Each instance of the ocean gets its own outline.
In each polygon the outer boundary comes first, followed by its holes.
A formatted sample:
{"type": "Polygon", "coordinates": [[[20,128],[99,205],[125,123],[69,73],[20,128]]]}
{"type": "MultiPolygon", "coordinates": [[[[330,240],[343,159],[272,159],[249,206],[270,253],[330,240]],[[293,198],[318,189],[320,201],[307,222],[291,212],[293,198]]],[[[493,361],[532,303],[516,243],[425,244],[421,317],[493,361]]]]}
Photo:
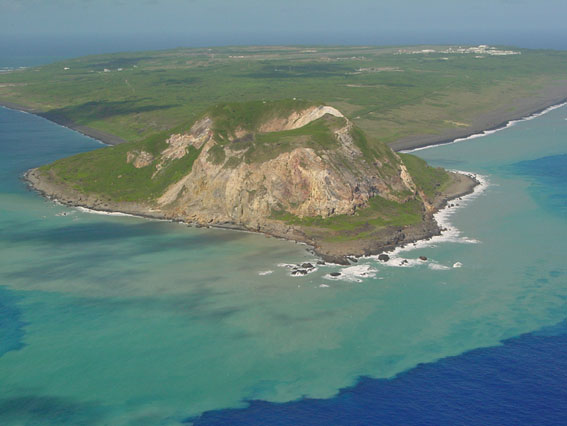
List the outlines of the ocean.
{"type": "Polygon", "coordinates": [[[251,233],[213,229],[196,229],[182,224],[131,217],[95,214],[55,204],[28,190],[21,177],[27,169],[68,155],[102,147],[99,142],[30,114],[0,108],[0,424],[7,424],[308,424],[563,424],[567,407],[567,306],[567,241],[567,107],[563,107],[487,136],[415,152],[433,165],[480,174],[487,185],[443,214],[453,229],[447,236],[398,251],[386,265],[370,257],[349,268],[327,265],[304,277],[291,277],[287,264],[316,260],[304,246],[251,233]],[[345,272],[340,280],[328,276],[333,271],[345,272]]]}

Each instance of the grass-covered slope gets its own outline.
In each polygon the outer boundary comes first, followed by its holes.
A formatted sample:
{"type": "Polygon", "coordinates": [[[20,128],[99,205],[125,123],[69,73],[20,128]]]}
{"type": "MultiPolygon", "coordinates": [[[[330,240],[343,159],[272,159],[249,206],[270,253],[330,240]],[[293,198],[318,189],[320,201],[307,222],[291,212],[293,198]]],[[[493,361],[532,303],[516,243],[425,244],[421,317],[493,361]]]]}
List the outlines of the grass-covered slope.
{"type": "Polygon", "coordinates": [[[224,159],[222,147],[230,146],[235,150],[246,153],[242,156],[230,158],[227,167],[234,167],[242,161],[249,163],[260,163],[274,158],[283,152],[288,152],[299,146],[310,147],[316,150],[332,149],[337,147],[338,143],[332,132],[345,125],[345,119],[329,116],[322,120],[317,120],[299,128],[285,131],[260,132],[260,127],[267,122],[285,118],[294,112],[301,111],[316,105],[316,103],[289,99],[274,101],[254,101],[239,103],[224,103],[211,108],[207,114],[214,122],[213,130],[218,144],[215,151],[209,154],[213,155],[217,154],[223,158],[217,158],[217,163],[224,159]]]}
{"type": "MultiPolygon", "coordinates": [[[[43,172],[50,172],[60,180],[85,194],[95,193],[115,201],[153,202],[171,185],[190,172],[193,164],[201,151],[191,146],[187,147],[188,153],[184,157],[167,162],[166,166],[154,177],[155,167],[136,168],[132,163],[127,162],[128,152],[139,151],[148,152],[154,156],[153,167],[160,162],[160,155],[168,146],[166,141],[171,135],[188,131],[195,122],[190,122],[170,130],[157,133],[141,141],[106,147],[59,160],[39,168],[43,172]]],[[[208,159],[215,163],[223,163],[226,168],[233,168],[244,161],[248,163],[261,163],[299,146],[304,146],[320,149],[333,149],[339,144],[331,132],[345,120],[333,117],[317,120],[301,128],[282,132],[257,133],[259,124],[280,117],[286,117],[294,111],[300,111],[315,104],[310,102],[287,100],[280,101],[253,101],[241,103],[223,103],[208,109],[200,118],[207,116],[213,120],[213,128],[216,144],[208,153],[208,159]],[[227,160],[224,146],[229,146],[243,155],[235,156],[227,160]],[[245,130],[246,136],[239,139],[235,136],[236,130],[245,130]]]]}
{"type": "Polygon", "coordinates": [[[41,172],[51,172],[61,181],[84,194],[96,194],[115,201],[150,202],[159,197],[171,183],[175,182],[191,171],[192,165],[200,152],[191,146],[187,155],[180,159],[174,160],[159,174],[152,179],[153,170],[149,168],[137,168],[127,162],[127,153],[135,147],[148,148],[154,148],[147,151],[155,152],[155,145],[151,140],[136,144],[126,144],[103,148],[59,160],[53,163],[40,167],[41,172]]]}
{"type": "MultiPolygon", "coordinates": [[[[116,201],[152,202],[160,196],[168,186],[177,181],[190,172],[194,161],[201,151],[192,146],[187,146],[187,156],[169,161],[156,175],[154,166],[161,162],[160,155],[168,146],[166,142],[171,135],[187,132],[194,123],[190,122],[169,131],[160,132],[140,141],[106,147],[59,160],[39,168],[45,172],[50,172],[59,179],[81,192],[99,194],[116,201]],[[137,168],[127,161],[128,152],[147,152],[153,155],[152,167],[137,168]]],[[[264,132],[259,132],[259,127],[269,121],[287,117],[293,113],[312,107],[317,103],[290,99],[277,101],[254,101],[239,103],[223,103],[208,109],[200,118],[207,117],[212,118],[212,128],[216,143],[207,153],[208,160],[232,169],[242,163],[262,163],[299,147],[310,148],[319,153],[336,151],[340,144],[334,132],[346,124],[346,118],[327,115],[296,129],[264,132]],[[236,155],[228,157],[224,148],[228,148],[236,155]]],[[[383,166],[380,170],[386,177],[396,172],[393,165],[398,161],[391,149],[375,138],[370,138],[360,129],[354,126],[350,131],[354,143],[369,163],[381,158],[383,166]]],[[[405,156],[419,162],[414,166],[412,162],[407,162],[416,175],[426,167],[425,163],[412,156],[405,156]]],[[[348,169],[357,166],[343,162],[340,166],[348,169]]]]}
{"type": "Polygon", "coordinates": [[[214,121],[214,130],[218,140],[225,141],[236,138],[236,133],[239,129],[248,132],[257,132],[261,125],[272,119],[282,118],[287,117],[294,112],[300,111],[316,104],[316,103],[302,100],[292,99],[283,99],[275,101],[261,101],[257,100],[245,102],[241,102],[221,103],[210,108],[206,114],[214,121]]]}
{"type": "Polygon", "coordinates": [[[426,162],[422,159],[413,155],[407,154],[399,154],[407,168],[415,183],[431,201],[438,192],[442,190],[449,180],[447,172],[441,168],[435,168],[428,166],[426,162]]]}

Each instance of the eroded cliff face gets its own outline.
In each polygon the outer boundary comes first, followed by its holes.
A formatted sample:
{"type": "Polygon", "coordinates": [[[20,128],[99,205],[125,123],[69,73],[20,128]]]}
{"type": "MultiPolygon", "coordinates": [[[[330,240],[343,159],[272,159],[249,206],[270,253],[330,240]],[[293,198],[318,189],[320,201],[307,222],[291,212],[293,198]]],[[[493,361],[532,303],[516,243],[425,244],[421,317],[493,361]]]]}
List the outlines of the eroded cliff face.
{"type": "MultiPolygon", "coordinates": [[[[328,115],[342,119],[343,125],[333,131],[334,147],[321,149],[299,145],[288,151],[282,152],[267,161],[257,162],[246,161],[246,150],[225,142],[221,143],[215,138],[214,121],[208,117],[197,122],[187,134],[172,135],[167,141],[168,145],[157,162],[152,164],[137,160],[136,166],[155,167],[154,176],[172,160],[182,158],[189,153],[189,147],[201,150],[190,172],[175,183],[171,184],[157,200],[158,208],[170,216],[201,223],[233,223],[255,229],[278,212],[286,212],[298,217],[315,216],[328,217],[333,215],[352,214],[359,208],[366,206],[369,198],[379,195],[387,199],[402,202],[416,196],[416,187],[410,175],[398,156],[393,153],[379,159],[365,157],[352,134],[353,124],[336,109],[326,106],[308,108],[285,117],[278,117],[268,120],[258,128],[257,133],[283,132],[303,127],[328,115]],[[211,150],[215,150],[217,155],[212,155],[211,150]]],[[[236,130],[236,137],[254,137],[249,131],[236,130]]],[[[129,155],[130,162],[140,158],[140,154],[129,155]]]]}

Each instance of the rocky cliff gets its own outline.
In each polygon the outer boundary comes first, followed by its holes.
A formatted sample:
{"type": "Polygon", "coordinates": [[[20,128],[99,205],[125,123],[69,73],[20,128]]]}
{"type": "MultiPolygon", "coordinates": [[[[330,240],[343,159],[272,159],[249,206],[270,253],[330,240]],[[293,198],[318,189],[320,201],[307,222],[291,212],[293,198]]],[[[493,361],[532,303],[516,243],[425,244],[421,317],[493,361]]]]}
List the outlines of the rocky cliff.
{"type": "MultiPolygon", "coordinates": [[[[366,158],[357,146],[351,133],[353,124],[336,109],[325,106],[318,106],[295,112],[287,117],[274,118],[262,124],[254,134],[242,129],[237,129],[235,138],[224,144],[215,138],[214,123],[209,116],[197,122],[187,134],[173,134],[167,141],[168,147],[161,152],[161,160],[155,164],[146,162],[144,167],[155,167],[157,173],[171,158],[180,158],[187,154],[187,147],[192,146],[201,151],[193,164],[192,170],[176,182],[172,183],[157,200],[160,209],[171,212],[188,220],[207,223],[219,223],[232,222],[254,227],[277,211],[284,211],[298,217],[315,216],[327,217],[342,214],[353,214],[357,209],[365,206],[370,198],[379,195],[387,199],[405,202],[415,191],[415,185],[405,167],[396,154],[380,160],[366,158]],[[251,145],[240,146],[237,139],[247,137],[251,140],[262,134],[281,132],[282,137],[291,130],[300,129],[318,120],[324,121],[327,115],[341,120],[323,124],[331,129],[331,136],[337,142],[328,148],[298,146],[262,162],[246,161],[247,151],[257,148],[251,145]],[[213,149],[217,150],[214,156],[210,153],[213,149]]],[[[140,162],[141,154],[134,160],[140,162]]]]}

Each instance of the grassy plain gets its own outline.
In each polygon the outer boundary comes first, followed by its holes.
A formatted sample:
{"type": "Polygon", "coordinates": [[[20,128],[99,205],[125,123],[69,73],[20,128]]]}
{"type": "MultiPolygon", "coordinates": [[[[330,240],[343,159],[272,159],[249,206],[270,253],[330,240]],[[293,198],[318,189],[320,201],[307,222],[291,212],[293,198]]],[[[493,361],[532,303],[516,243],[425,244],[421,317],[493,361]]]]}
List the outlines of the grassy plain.
{"type": "Polygon", "coordinates": [[[513,109],[519,100],[532,97],[565,79],[567,74],[567,52],[517,49],[522,55],[477,57],[473,54],[442,53],[448,46],[421,46],[415,50],[430,49],[439,53],[400,54],[401,48],[355,47],[238,47],[187,49],[91,56],[74,59],[34,68],[0,74],[0,103],[12,102],[31,108],[58,122],[87,127],[115,135],[129,141],[141,141],[154,134],[191,123],[207,109],[220,103],[260,100],[296,99],[336,106],[371,136],[387,143],[413,135],[438,133],[448,129],[467,128],[476,116],[494,109],[513,109]]]}

